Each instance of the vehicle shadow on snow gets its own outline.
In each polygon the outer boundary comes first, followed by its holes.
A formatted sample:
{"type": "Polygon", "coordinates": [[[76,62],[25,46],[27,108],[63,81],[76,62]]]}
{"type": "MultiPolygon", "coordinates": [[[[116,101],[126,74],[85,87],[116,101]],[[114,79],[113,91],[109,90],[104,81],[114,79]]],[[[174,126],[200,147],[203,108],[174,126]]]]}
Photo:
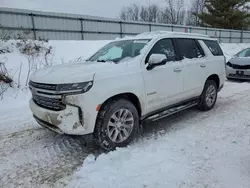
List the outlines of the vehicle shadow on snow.
{"type": "Polygon", "coordinates": [[[162,136],[169,133],[174,132],[177,130],[184,128],[184,124],[181,124],[181,127],[179,123],[193,118],[198,117],[201,112],[195,107],[188,109],[177,113],[167,117],[161,119],[154,122],[152,121],[146,121],[142,124],[143,130],[143,138],[150,139],[155,138],[153,139],[157,139],[160,136],[162,136]]]}

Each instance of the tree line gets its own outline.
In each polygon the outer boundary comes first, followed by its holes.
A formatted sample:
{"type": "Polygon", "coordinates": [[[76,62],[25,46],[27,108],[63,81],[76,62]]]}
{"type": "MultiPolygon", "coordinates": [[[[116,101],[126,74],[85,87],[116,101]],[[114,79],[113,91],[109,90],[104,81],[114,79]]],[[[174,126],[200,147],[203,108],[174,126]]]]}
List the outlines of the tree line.
{"type": "Polygon", "coordinates": [[[250,23],[249,4],[250,0],[193,0],[191,6],[187,6],[184,4],[184,0],[165,0],[164,5],[152,4],[146,5],[144,6],[136,4],[133,4],[123,8],[120,13],[120,19],[130,21],[138,21],[158,23],[173,24],[185,25],[194,26],[212,27],[228,29],[249,29],[250,23]]]}

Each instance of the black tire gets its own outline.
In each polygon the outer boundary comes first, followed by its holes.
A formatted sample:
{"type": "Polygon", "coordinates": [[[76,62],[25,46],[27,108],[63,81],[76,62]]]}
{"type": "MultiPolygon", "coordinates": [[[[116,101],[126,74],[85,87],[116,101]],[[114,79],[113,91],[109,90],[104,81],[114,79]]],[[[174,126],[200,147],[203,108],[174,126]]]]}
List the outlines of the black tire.
{"type": "Polygon", "coordinates": [[[137,110],[135,106],[129,101],[125,99],[113,99],[104,104],[98,114],[98,115],[95,127],[94,136],[96,143],[100,146],[106,150],[113,150],[117,147],[125,147],[130,143],[137,137],[139,128],[139,115],[137,110]],[[121,109],[125,109],[130,111],[134,119],[134,125],[132,130],[128,138],[125,140],[119,143],[113,142],[108,135],[108,124],[110,119],[113,114],[120,110],[121,109]]]}
{"type": "Polygon", "coordinates": [[[207,80],[204,87],[202,94],[201,93],[200,99],[198,104],[198,108],[202,111],[208,111],[212,109],[216,103],[217,99],[218,89],[218,87],[215,81],[211,80],[207,80]],[[208,104],[207,100],[206,102],[207,92],[210,87],[210,86],[215,88],[215,96],[214,100],[212,104],[208,104]]]}

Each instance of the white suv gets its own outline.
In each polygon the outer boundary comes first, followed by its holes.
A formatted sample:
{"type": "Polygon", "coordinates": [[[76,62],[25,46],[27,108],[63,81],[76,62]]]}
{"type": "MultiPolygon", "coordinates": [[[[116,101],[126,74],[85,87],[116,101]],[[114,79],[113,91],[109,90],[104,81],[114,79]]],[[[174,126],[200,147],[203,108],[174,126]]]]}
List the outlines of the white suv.
{"type": "Polygon", "coordinates": [[[53,131],[64,134],[77,135],[86,135],[91,134],[102,147],[110,149],[125,146],[135,138],[141,122],[147,119],[156,120],[174,113],[196,105],[202,110],[209,110],[213,108],[216,102],[218,92],[222,87],[225,81],[225,58],[221,49],[216,40],[204,35],[166,32],[153,32],[141,34],[135,37],[120,39],[111,42],[98,51],[84,63],[56,66],[39,70],[32,75],[29,84],[32,94],[30,102],[30,108],[39,124],[53,131]]]}

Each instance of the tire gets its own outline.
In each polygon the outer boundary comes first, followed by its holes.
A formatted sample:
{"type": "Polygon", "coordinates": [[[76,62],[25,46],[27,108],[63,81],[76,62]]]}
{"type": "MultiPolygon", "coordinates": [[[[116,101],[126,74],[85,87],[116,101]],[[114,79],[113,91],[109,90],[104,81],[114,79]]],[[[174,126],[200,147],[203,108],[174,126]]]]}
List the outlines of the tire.
{"type": "Polygon", "coordinates": [[[136,108],[130,101],[123,99],[115,99],[107,102],[101,109],[98,114],[94,133],[94,137],[97,144],[106,150],[113,150],[117,147],[125,147],[134,140],[137,135],[139,128],[139,116],[138,112],[136,108]],[[131,125],[133,121],[133,127],[131,125]],[[119,116],[121,117],[119,120],[119,116]]]}
{"type": "Polygon", "coordinates": [[[200,97],[200,100],[198,104],[198,108],[202,111],[207,111],[211,110],[214,106],[217,100],[218,88],[218,87],[215,81],[211,80],[207,80],[204,87],[203,91],[200,97]]]}

